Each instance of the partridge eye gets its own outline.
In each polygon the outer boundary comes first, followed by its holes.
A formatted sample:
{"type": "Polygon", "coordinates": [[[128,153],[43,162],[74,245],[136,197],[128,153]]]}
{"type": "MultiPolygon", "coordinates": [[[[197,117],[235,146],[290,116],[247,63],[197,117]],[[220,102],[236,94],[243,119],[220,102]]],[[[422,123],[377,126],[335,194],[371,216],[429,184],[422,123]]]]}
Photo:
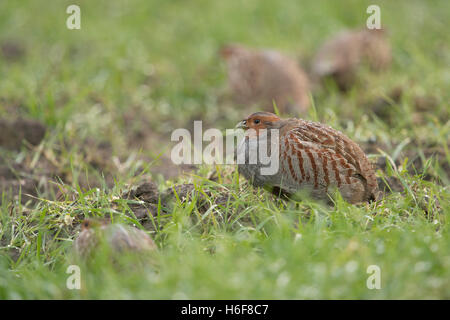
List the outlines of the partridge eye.
{"type": "Polygon", "coordinates": [[[260,120],[259,119],[255,119],[254,122],[255,124],[259,124],[260,122],[260,120]]]}

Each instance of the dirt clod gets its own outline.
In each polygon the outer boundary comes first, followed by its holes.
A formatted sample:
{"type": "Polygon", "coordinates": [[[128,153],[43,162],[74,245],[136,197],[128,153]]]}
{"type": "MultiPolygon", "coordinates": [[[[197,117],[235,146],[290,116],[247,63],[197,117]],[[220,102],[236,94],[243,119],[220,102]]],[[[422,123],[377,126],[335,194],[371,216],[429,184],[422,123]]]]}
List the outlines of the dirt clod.
{"type": "Polygon", "coordinates": [[[396,87],[390,91],[386,96],[379,97],[372,101],[365,104],[364,108],[371,111],[379,118],[389,123],[393,120],[393,106],[399,103],[403,94],[403,89],[400,87],[396,87]]]}
{"type": "Polygon", "coordinates": [[[176,198],[175,193],[181,201],[183,201],[187,199],[192,194],[195,189],[194,185],[192,184],[180,184],[167,189],[163,194],[162,197],[165,201],[176,198]]]}
{"type": "Polygon", "coordinates": [[[144,182],[135,189],[129,191],[127,195],[126,196],[127,199],[134,199],[136,198],[147,203],[150,203],[157,204],[159,199],[159,195],[158,186],[153,182],[144,182]]]}
{"type": "Polygon", "coordinates": [[[378,186],[380,190],[384,193],[399,192],[403,192],[404,188],[400,180],[396,177],[391,176],[393,177],[384,177],[384,180],[380,177],[377,178],[378,186]]]}
{"type": "Polygon", "coordinates": [[[21,146],[24,140],[33,145],[38,145],[43,139],[46,133],[46,129],[44,125],[38,121],[29,119],[19,118],[14,121],[8,121],[0,118],[0,147],[3,147],[7,149],[18,150],[21,146]]]}
{"type": "Polygon", "coordinates": [[[13,40],[4,40],[0,45],[0,51],[1,55],[5,60],[10,61],[15,61],[21,59],[25,54],[25,47],[20,42],[13,40]]]}
{"type": "MultiPolygon", "coordinates": [[[[34,202],[37,195],[37,190],[38,186],[36,181],[32,179],[7,180],[0,180],[0,194],[6,193],[7,198],[12,198],[15,200],[20,200],[22,204],[23,204],[30,200],[34,202]]],[[[2,202],[0,197],[0,199],[0,205],[2,202]]]]}

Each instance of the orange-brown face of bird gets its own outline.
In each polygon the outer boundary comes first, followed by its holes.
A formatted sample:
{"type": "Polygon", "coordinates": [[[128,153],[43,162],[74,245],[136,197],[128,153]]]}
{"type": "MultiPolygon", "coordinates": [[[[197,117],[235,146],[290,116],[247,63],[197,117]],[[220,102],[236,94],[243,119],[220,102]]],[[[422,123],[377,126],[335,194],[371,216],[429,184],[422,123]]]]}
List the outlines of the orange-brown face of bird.
{"type": "Polygon", "coordinates": [[[277,124],[281,119],[273,113],[265,112],[256,112],[247,117],[246,119],[239,122],[236,128],[241,128],[245,130],[254,129],[258,135],[260,129],[277,129],[277,124]]]}

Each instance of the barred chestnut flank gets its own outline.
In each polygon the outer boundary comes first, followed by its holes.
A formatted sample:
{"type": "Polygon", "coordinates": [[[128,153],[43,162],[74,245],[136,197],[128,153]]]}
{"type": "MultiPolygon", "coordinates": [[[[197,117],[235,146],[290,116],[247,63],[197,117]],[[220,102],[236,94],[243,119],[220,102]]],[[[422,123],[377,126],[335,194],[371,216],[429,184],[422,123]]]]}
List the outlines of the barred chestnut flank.
{"type": "Polygon", "coordinates": [[[289,119],[283,120],[271,113],[265,112],[256,112],[241,122],[241,127],[247,130],[246,137],[237,151],[249,154],[256,151],[254,142],[258,139],[270,139],[271,128],[279,131],[279,169],[274,175],[264,175],[260,174],[261,163],[249,164],[246,160],[245,164],[239,164],[239,172],[255,186],[269,188],[275,193],[290,195],[305,191],[315,198],[326,199],[337,187],[345,200],[351,203],[357,203],[377,200],[379,193],[375,173],[371,164],[362,150],[357,144],[340,132],[320,123],[297,119],[289,119]],[[267,136],[261,136],[263,131],[267,136]]]}

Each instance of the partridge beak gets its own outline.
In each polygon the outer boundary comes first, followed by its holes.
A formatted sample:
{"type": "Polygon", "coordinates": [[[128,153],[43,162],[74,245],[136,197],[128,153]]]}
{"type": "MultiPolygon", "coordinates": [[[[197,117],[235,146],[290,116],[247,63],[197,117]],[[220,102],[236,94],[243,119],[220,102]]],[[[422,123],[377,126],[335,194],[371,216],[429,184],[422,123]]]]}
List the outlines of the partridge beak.
{"type": "Polygon", "coordinates": [[[248,127],[246,123],[246,120],[243,120],[241,121],[237,124],[235,128],[238,129],[244,129],[244,130],[248,129],[248,127]]]}

